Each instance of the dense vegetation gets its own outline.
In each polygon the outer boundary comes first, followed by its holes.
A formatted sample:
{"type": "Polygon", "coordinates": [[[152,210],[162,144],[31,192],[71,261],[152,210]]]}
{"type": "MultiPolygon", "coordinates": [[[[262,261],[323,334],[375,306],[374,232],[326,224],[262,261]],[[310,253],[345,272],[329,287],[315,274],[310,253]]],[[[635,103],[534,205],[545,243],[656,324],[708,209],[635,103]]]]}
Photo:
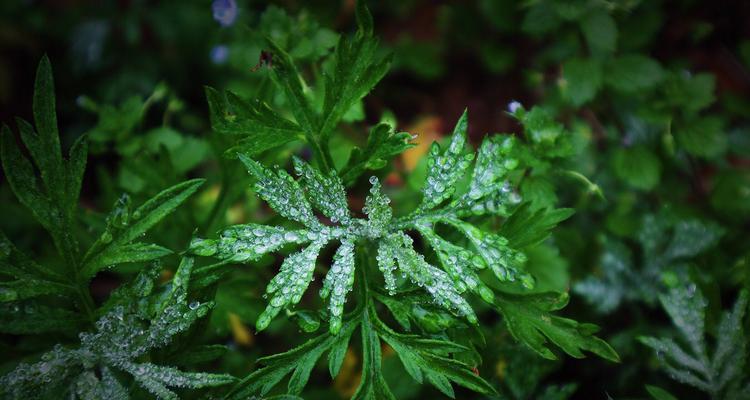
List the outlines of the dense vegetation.
{"type": "Polygon", "coordinates": [[[218,0],[208,2],[104,2],[93,7],[65,2],[33,7],[21,2],[3,3],[0,36],[0,62],[1,143],[0,296],[0,398],[408,399],[435,398],[564,399],[571,398],[750,399],[746,331],[750,275],[750,40],[745,22],[750,12],[742,3],[713,8],[697,2],[559,0],[454,2],[384,1],[368,5],[361,1],[256,3],[218,0]]]}

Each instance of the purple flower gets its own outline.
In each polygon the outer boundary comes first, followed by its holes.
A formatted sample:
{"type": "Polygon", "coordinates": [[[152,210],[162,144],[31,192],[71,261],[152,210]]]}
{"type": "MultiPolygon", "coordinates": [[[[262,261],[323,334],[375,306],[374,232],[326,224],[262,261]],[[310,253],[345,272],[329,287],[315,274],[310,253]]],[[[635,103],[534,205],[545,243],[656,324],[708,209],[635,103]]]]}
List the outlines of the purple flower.
{"type": "Polygon", "coordinates": [[[522,105],[520,102],[514,100],[508,104],[508,110],[511,114],[515,114],[517,110],[518,110],[524,107],[522,105]]]}
{"type": "Polygon", "coordinates": [[[226,63],[229,56],[229,48],[225,45],[217,45],[212,48],[210,52],[210,58],[213,63],[219,65],[226,63]]]}
{"type": "Polygon", "coordinates": [[[235,0],[214,0],[212,4],[212,10],[214,19],[221,25],[225,27],[230,26],[234,23],[237,17],[238,13],[238,8],[235,0]]]}

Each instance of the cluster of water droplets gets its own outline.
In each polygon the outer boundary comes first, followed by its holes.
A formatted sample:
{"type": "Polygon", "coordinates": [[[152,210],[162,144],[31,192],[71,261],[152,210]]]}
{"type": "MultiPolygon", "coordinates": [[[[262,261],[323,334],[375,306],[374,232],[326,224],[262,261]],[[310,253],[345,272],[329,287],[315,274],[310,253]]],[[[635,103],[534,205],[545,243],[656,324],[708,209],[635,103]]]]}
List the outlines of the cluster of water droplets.
{"type": "Polygon", "coordinates": [[[444,269],[453,280],[456,289],[460,294],[467,290],[480,295],[487,303],[492,303],[494,299],[494,295],[491,289],[483,283],[475,271],[481,269],[485,268],[485,263],[479,255],[447,241],[436,234],[428,227],[421,227],[419,230],[421,234],[435,251],[439,258],[444,269]]]}
{"type": "Polygon", "coordinates": [[[509,173],[518,166],[518,160],[510,157],[514,147],[515,140],[511,137],[492,136],[485,139],[480,147],[468,191],[457,200],[455,208],[465,214],[482,215],[486,214],[507,215],[509,210],[508,206],[518,204],[521,200],[520,196],[513,190],[507,179],[509,173]]]}
{"type": "Polygon", "coordinates": [[[321,172],[314,169],[297,157],[293,157],[295,171],[301,178],[307,192],[307,196],[316,208],[319,210],[333,222],[348,225],[351,221],[346,195],[343,185],[339,177],[335,173],[325,177],[321,172]]]}
{"type": "Polygon", "coordinates": [[[470,153],[462,154],[466,138],[464,134],[457,134],[452,137],[452,140],[447,150],[441,155],[439,144],[435,143],[431,146],[427,162],[428,173],[426,181],[422,189],[423,197],[422,203],[419,208],[423,210],[428,210],[437,206],[445,200],[452,196],[455,191],[455,183],[462,177],[474,158],[474,154],[470,153]]]}
{"type": "Polygon", "coordinates": [[[265,201],[278,213],[286,218],[299,222],[310,228],[319,229],[321,224],[314,215],[310,204],[298,182],[285,171],[277,166],[272,170],[267,169],[257,162],[249,158],[241,156],[241,160],[245,163],[249,173],[257,179],[254,188],[258,195],[265,201]]]}
{"type": "Polygon", "coordinates": [[[292,243],[299,244],[318,239],[322,236],[326,236],[329,229],[323,228],[321,233],[305,230],[287,230],[280,227],[256,224],[245,224],[232,226],[222,231],[218,239],[192,238],[189,250],[194,254],[205,256],[216,256],[220,258],[237,262],[255,261],[265,254],[273,252],[286,245],[292,243]]]}
{"type": "Polygon", "coordinates": [[[297,304],[301,299],[310,282],[312,281],[316,258],[320,250],[325,244],[325,242],[315,241],[306,248],[287,257],[282,264],[280,271],[269,283],[266,288],[266,297],[271,297],[268,305],[256,322],[256,326],[258,330],[262,330],[266,328],[271,321],[279,312],[284,307],[297,304]]]}
{"type": "Polygon", "coordinates": [[[40,361],[34,364],[20,364],[14,371],[0,379],[10,398],[31,398],[39,395],[36,391],[32,397],[27,394],[29,390],[37,390],[41,387],[52,387],[56,384],[72,384],[72,390],[83,398],[90,395],[106,393],[117,399],[116,393],[126,393],[108,371],[108,367],[131,373],[142,386],[161,398],[177,398],[167,387],[204,387],[228,383],[233,378],[223,375],[187,373],[174,368],[134,362],[151,350],[168,345],[176,334],[184,331],[198,319],[207,313],[213,303],[188,302],[187,290],[192,264],[191,259],[184,259],[164,295],[158,294],[151,300],[147,298],[134,298],[130,295],[149,295],[153,286],[145,281],[156,276],[145,271],[132,283],[112,294],[119,301],[95,323],[93,331],[79,333],[80,345],[77,349],[66,349],[58,345],[51,351],[43,355],[40,361]],[[99,371],[100,379],[94,372],[99,371]]]}
{"type": "Polygon", "coordinates": [[[354,255],[354,243],[351,238],[342,240],[341,244],[334,255],[333,259],[333,263],[325,279],[324,284],[320,292],[321,297],[325,298],[330,295],[329,305],[330,317],[330,330],[332,334],[337,334],[341,328],[342,322],[342,317],[346,296],[353,289],[355,264],[354,255]]]}
{"type": "Polygon", "coordinates": [[[457,290],[452,279],[443,271],[427,263],[422,255],[413,250],[413,240],[401,231],[388,237],[387,245],[392,247],[392,252],[398,263],[398,267],[406,278],[418,286],[424,288],[437,304],[453,313],[467,318],[470,323],[477,323],[477,317],[471,307],[457,290]]]}
{"type": "Polygon", "coordinates": [[[381,238],[387,230],[388,226],[392,219],[392,211],[390,207],[390,199],[382,193],[380,181],[375,176],[371,176],[369,180],[371,187],[365,201],[365,205],[362,211],[368,216],[368,221],[366,227],[366,235],[371,238],[381,238]]]}

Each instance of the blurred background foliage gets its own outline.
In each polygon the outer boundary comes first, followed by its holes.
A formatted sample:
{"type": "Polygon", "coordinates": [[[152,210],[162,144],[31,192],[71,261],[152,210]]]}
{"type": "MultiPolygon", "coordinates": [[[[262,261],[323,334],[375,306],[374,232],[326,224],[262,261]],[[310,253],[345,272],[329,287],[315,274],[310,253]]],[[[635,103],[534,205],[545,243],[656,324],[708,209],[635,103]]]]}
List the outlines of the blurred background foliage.
{"type": "MultiPolygon", "coordinates": [[[[688,279],[696,283],[708,300],[708,336],[716,333],[718,311],[732,304],[742,286],[749,287],[750,241],[750,3],[741,1],[535,0],[521,2],[510,0],[444,1],[384,0],[370,3],[383,54],[393,52],[392,70],[364,103],[349,110],[331,146],[334,160],[345,162],[351,145],[365,143],[364,127],[383,119],[418,137],[418,143],[382,172],[395,203],[406,208],[415,203],[426,168],[420,161],[430,142],[443,138],[465,106],[471,114],[470,136],[474,146],[488,133],[515,133],[534,148],[523,162],[534,166],[521,183],[521,196],[535,207],[573,206],[577,213],[529,255],[529,270],[537,277],[539,290],[571,291],[571,303],[565,314],[603,326],[601,334],[622,356],[620,365],[593,358],[544,361],[516,344],[496,316],[482,318],[487,346],[478,350],[483,356],[483,374],[507,399],[622,398],[646,398],[644,383],[660,386],[685,399],[700,395],[659,372],[659,360],[634,338],[670,332],[669,321],[657,302],[658,294],[688,279]]],[[[238,18],[227,25],[216,22],[209,1],[150,1],[12,0],[0,2],[0,121],[29,117],[35,66],[43,53],[49,54],[55,71],[58,114],[64,148],[82,133],[90,134],[91,150],[81,198],[92,227],[123,192],[139,203],[167,187],[192,177],[207,177],[209,186],[151,234],[160,244],[180,252],[196,229],[206,236],[229,224],[268,219],[271,214],[248,192],[247,179],[237,162],[224,156],[232,139],[211,133],[203,85],[261,99],[284,111],[284,99],[272,86],[262,43],[266,35],[288,51],[310,83],[321,77],[339,33],[352,27],[354,1],[238,1],[238,18]]],[[[255,358],[291,348],[309,328],[305,313],[292,314],[256,337],[251,327],[264,305],[260,295],[278,260],[268,256],[255,265],[238,268],[216,289],[216,304],[202,342],[227,344],[231,349],[210,368],[240,376],[255,368],[255,358]]],[[[3,211],[0,227],[18,246],[41,257],[53,255],[27,211],[15,201],[7,184],[0,186],[3,211]]],[[[305,399],[326,399],[351,395],[359,382],[357,354],[349,350],[340,376],[332,384],[322,371],[313,372],[305,399]]],[[[384,370],[399,399],[433,398],[438,391],[411,383],[391,349],[384,349],[384,370]]],[[[139,265],[130,265],[97,276],[91,287],[99,302],[139,265]]],[[[308,151],[297,142],[261,154],[260,159],[271,164],[308,151]]],[[[6,354],[40,345],[3,336],[1,351],[6,354]]],[[[434,318],[423,321],[425,329],[436,329],[434,318]]],[[[349,201],[358,209],[364,198],[356,196],[349,201]]],[[[95,232],[76,232],[84,241],[95,232]]],[[[313,84],[312,97],[323,101],[313,84]]],[[[459,391],[459,399],[474,395],[459,391]]]]}

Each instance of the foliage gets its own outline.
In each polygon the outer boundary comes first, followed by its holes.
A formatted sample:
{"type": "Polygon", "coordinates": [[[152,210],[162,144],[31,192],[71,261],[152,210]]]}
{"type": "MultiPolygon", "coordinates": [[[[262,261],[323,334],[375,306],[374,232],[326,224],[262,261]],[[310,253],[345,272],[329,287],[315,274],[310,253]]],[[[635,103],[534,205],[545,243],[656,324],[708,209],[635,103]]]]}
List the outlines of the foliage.
{"type": "Polygon", "coordinates": [[[0,130],[0,153],[5,179],[0,186],[0,345],[0,398],[262,398],[276,399],[493,397],[506,399],[748,397],[745,326],[747,321],[750,127],[747,77],[750,66],[750,41],[739,35],[748,11],[734,3],[715,7],[692,1],[516,1],[438,2],[398,1],[362,2],[286,2],[270,5],[254,1],[103,2],[97,6],[3,3],[0,67],[1,117],[24,116],[0,130]],[[58,80],[54,93],[50,63],[43,51],[52,55],[58,80]],[[32,70],[41,56],[35,90],[29,90],[32,70]],[[340,32],[350,22],[355,32],[340,32]]]}
{"type": "Polygon", "coordinates": [[[747,380],[747,376],[743,371],[746,359],[746,340],[743,328],[748,299],[748,292],[743,290],[731,311],[724,312],[717,327],[715,348],[711,355],[708,351],[705,333],[707,303],[701,291],[693,284],[672,288],[668,294],[660,297],[661,303],[679,331],[681,338],[688,347],[683,347],[670,338],[641,337],[641,342],[656,351],[657,356],[672,379],[695,387],[707,393],[713,398],[738,399],[750,396],[750,384],[747,380]]]}

